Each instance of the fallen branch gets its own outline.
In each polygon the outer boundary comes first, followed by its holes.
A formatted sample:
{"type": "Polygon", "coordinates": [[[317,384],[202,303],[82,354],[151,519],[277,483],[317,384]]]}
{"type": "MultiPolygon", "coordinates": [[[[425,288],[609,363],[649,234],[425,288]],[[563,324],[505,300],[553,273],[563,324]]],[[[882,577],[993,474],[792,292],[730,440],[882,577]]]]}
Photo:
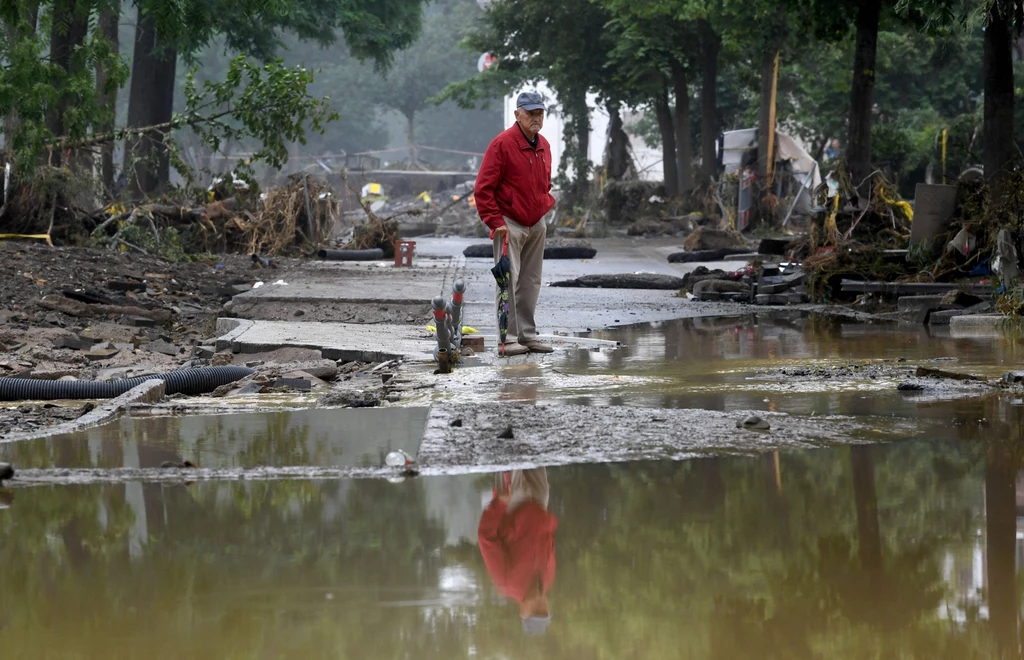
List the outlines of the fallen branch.
{"type": "Polygon", "coordinates": [[[54,296],[47,296],[37,302],[39,306],[45,309],[61,312],[75,317],[110,316],[126,316],[146,318],[165,325],[172,320],[172,313],[165,309],[149,310],[137,307],[101,304],[88,304],[62,297],[54,296]]]}

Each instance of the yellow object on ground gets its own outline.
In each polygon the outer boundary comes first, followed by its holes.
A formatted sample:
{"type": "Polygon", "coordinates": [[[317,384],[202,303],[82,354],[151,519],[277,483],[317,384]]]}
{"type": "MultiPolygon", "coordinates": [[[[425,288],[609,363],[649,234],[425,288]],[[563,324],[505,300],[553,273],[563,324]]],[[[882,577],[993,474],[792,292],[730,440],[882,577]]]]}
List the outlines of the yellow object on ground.
{"type": "MultiPolygon", "coordinates": [[[[477,329],[467,326],[463,326],[462,330],[462,334],[466,335],[469,334],[476,334],[479,332],[477,329]]],[[[429,332],[436,332],[436,326],[429,325],[425,328],[429,332]]]]}
{"type": "Polygon", "coordinates": [[[44,240],[49,246],[53,246],[51,238],[49,234],[36,234],[32,235],[18,234],[0,234],[0,240],[11,239],[31,239],[44,240]]]}
{"type": "Polygon", "coordinates": [[[419,200],[429,204],[432,202],[432,198],[427,191],[423,191],[418,197],[419,200]]]}

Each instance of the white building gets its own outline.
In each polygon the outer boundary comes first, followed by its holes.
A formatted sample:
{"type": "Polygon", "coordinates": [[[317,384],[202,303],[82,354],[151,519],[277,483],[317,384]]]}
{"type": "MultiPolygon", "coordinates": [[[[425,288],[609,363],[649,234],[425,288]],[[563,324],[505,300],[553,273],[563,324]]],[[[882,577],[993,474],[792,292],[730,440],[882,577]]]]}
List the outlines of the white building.
{"type": "MultiPolygon", "coordinates": [[[[547,105],[547,112],[542,133],[551,145],[552,173],[556,176],[565,150],[564,129],[564,117],[555,95],[544,81],[531,85],[527,85],[504,99],[504,125],[509,128],[515,122],[514,113],[518,96],[523,91],[536,91],[542,95],[547,105]]],[[[608,140],[610,118],[604,107],[598,103],[596,94],[589,94],[587,100],[590,111],[591,128],[588,151],[589,158],[595,169],[603,166],[608,140]]],[[[634,163],[643,180],[659,181],[662,177],[660,150],[647,147],[641,139],[631,136],[630,141],[634,163]]],[[[623,120],[628,123],[632,114],[623,112],[623,120]]]]}

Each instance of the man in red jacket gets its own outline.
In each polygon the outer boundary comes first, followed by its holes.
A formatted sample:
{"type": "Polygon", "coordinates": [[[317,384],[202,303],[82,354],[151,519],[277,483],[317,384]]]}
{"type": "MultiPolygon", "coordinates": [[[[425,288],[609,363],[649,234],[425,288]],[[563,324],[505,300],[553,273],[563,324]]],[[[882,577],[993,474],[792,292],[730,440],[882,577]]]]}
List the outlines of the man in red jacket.
{"type": "Polygon", "coordinates": [[[479,548],[492,581],[501,594],[518,601],[522,630],[529,635],[543,634],[550,622],[550,611],[547,595],[555,576],[554,533],[557,527],[557,518],[547,511],[549,491],[545,467],[525,470],[513,470],[507,483],[501,474],[492,500],[481,517],[478,533],[479,548]]]}
{"type": "Polygon", "coordinates": [[[486,151],[476,181],[474,197],[480,219],[491,229],[496,263],[502,254],[503,242],[507,240],[511,272],[508,337],[518,340],[505,345],[505,355],[520,355],[528,352],[549,353],[554,349],[537,340],[535,313],[541,282],[546,226],[541,219],[554,207],[555,201],[551,193],[551,161],[550,146],[545,138],[539,134],[544,122],[545,108],[542,98],[535,92],[524,92],[517,98],[516,123],[493,140],[486,151]]]}

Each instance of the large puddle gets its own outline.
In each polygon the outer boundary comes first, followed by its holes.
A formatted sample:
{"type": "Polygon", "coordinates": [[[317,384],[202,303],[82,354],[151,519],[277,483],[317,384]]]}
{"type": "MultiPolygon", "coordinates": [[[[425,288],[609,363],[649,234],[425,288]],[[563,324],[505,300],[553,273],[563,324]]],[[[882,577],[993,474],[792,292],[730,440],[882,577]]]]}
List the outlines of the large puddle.
{"type": "MultiPolygon", "coordinates": [[[[477,532],[495,480],[489,475],[423,478],[396,484],[381,480],[198,483],[190,486],[134,483],[98,486],[40,487],[0,492],[0,562],[5,575],[0,593],[0,635],[4,658],[527,658],[985,658],[1019,649],[1016,623],[1020,605],[1016,561],[1024,552],[1017,502],[1024,502],[1024,481],[1018,482],[1022,417],[962,427],[957,439],[685,461],[549,468],[549,512],[557,518],[551,565],[548,545],[534,539],[513,551],[479,544],[477,532]],[[525,635],[517,593],[537,608],[537,584],[546,585],[547,628],[543,635],[525,635]]],[[[541,516],[521,517],[520,538],[542,539],[541,516]]],[[[545,626],[535,609],[527,611],[531,631],[545,626]]],[[[978,407],[975,419],[996,414],[978,407]]]]}
{"type": "Polygon", "coordinates": [[[383,465],[387,452],[400,449],[415,457],[428,416],[426,408],[358,408],[176,417],[127,417],[108,425],[79,432],[11,444],[0,444],[0,460],[10,462],[22,469],[75,468],[160,468],[165,462],[178,463],[188,461],[199,467],[213,469],[298,466],[326,466],[375,467],[383,465]]]}
{"type": "Polygon", "coordinates": [[[557,352],[552,359],[500,362],[498,368],[460,368],[438,389],[415,400],[425,402],[457,396],[463,401],[505,400],[529,403],[559,401],[584,405],[637,405],[650,407],[777,411],[803,415],[840,414],[871,414],[917,416],[922,406],[963,397],[962,389],[912,396],[896,394],[905,373],[920,365],[996,379],[1024,363],[1024,341],[1019,337],[951,337],[948,327],[848,324],[825,316],[749,316],[726,318],[688,319],[616,328],[592,333],[589,337],[621,342],[621,348],[596,350],[583,348],[557,352]],[[864,375],[840,378],[812,377],[802,373],[852,366],[864,375]]]}
{"type": "MultiPolygon", "coordinates": [[[[130,418],[104,428],[0,447],[0,460],[12,460],[22,471],[85,468],[97,473],[186,461],[239,476],[191,483],[125,478],[124,482],[0,489],[0,657],[23,658],[672,658],[1020,658],[1018,565],[1024,546],[1024,408],[1012,395],[951,398],[905,396],[869,378],[813,387],[784,387],[788,380],[765,376],[781,368],[898,359],[993,376],[1020,365],[1024,350],[1015,340],[957,339],[924,330],[746,318],[675,322],[609,331],[600,336],[624,342],[620,350],[559,352],[549,362],[458,370],[435,395],[465,402],[505,401],[785,412],[816,424],[815,414],[834,414],[916,429],[907,442],[778,452],[691,460],[560,466],[510,476],[516,515],[492,508],[495,475],[428,476],[393,483],[383,479],[309,479],[316,466],[375,467],[392,448],[416,454],[429,413],[414,407],[184,417],[130,418]],[[248,469],[268,467],[309,469],[286,480],[242,478],[248,469]]],[[[589,438],[597,421],[579,420],[579,436],[589,438]]],[[[514,442],[532,442],[529,430],[518,429],[514,442]]]]}

